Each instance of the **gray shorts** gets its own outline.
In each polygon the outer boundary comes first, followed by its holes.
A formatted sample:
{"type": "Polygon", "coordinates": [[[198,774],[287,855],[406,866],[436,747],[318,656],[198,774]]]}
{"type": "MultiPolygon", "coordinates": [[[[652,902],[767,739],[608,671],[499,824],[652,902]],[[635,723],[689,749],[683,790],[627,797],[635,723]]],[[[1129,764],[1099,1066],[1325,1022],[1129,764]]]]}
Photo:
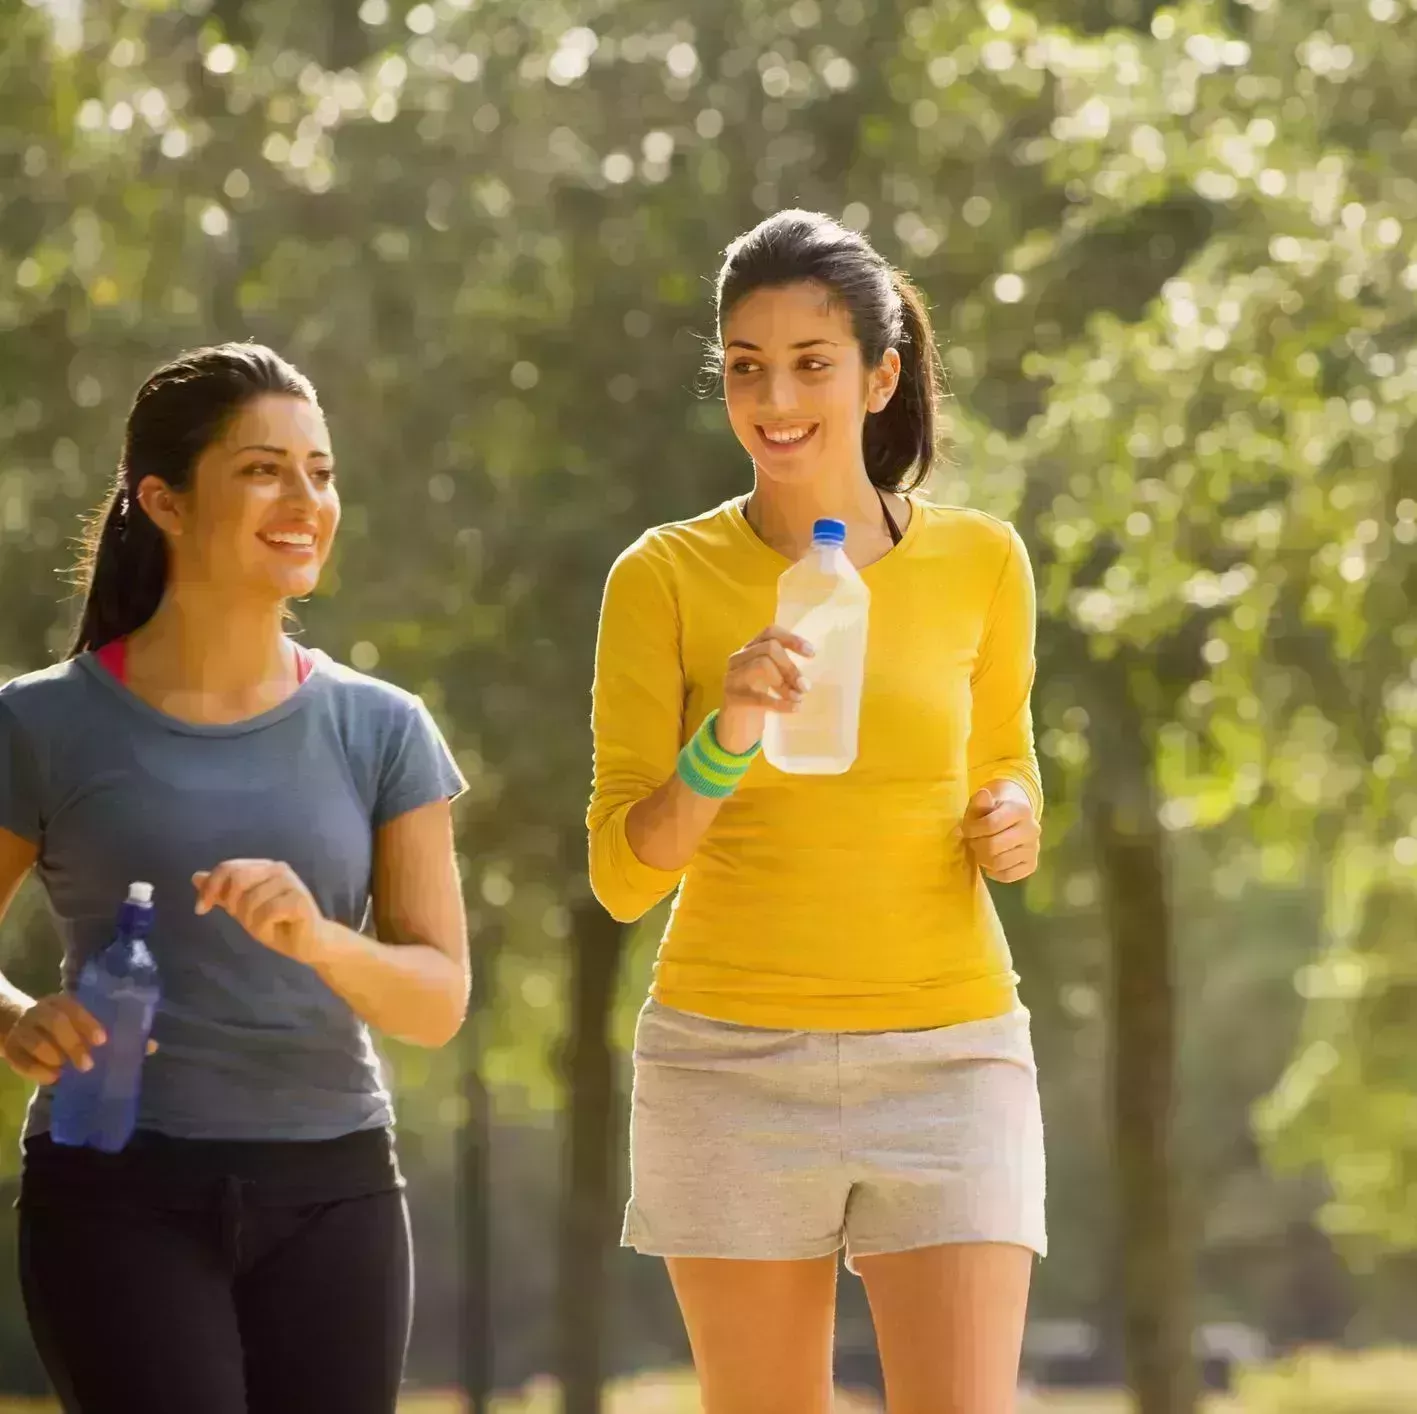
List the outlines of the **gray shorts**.
{"type": "Polygon", "coordinates": [[[640,1252],[663,1256],[793,1260],[830,1255],[846,1245],[849,1268],[855,1258],[947,1243],[1003,1242],[1046,1254],[1043,1130],[1028,1011],[1020,1005],[1003,1016],[927,1030],[855,1033],[774,1030],[726,1023],[671,1009],[651,999],[640,1013],[635,1040],[631,1140],[632,1183],[622,1242],[640,1252]]]}

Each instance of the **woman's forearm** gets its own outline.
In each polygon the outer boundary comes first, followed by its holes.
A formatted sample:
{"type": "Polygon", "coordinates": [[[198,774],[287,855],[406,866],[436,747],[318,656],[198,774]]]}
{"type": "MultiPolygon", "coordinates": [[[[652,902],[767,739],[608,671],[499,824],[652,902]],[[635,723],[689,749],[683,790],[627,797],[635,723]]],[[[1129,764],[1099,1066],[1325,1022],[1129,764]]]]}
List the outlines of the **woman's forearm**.
{"type": "Polygon", "coordinates": [[[625,818],[626,840],[637,858],[652,868],[668,871],[680,871],[686,868],[723,804],[721,799],[708,798],[695,792],[676,774],[630,810],[625,818]]]}
{"type": "MultiPolygon", "coordinates": [[[[707,797],[692,790],[676,772],[650,795],[636,804],[625,818],[626,839],[638,859],[653,868],[676,872],[686,868],[723,804],[722,798],[707,797]]],[[[764,712],[758,708],[726,707],[718,714],[714,726],[714,738],[721,749],[738,757],[750,751],[762,737],[764,712]]]]}
{"type": "Polygon", "coordinates": [[[441,1046],[454,1037],[465,1018],[470,984],[468,970],[439,948],[425,943],[394,944],[382,942],[328,919],[320,928],[318,949],[311,965],[322,980],[370,1026],[395,1039],[431,1047],[441,1046]]]}

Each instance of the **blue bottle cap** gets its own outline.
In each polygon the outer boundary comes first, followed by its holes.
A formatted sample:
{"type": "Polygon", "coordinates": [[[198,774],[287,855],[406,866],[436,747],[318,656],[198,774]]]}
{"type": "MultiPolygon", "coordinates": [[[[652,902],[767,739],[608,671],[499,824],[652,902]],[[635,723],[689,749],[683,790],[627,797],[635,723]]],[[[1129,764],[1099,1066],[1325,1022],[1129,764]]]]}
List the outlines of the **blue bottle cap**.
{"type": "Polygon", "coordinates": [[[838,519],[824,518],[815,521],[813,528],[813,543],[817,545],[827,545],[844,546],[846,539],[846,527],[844,522],[838,519]]]}

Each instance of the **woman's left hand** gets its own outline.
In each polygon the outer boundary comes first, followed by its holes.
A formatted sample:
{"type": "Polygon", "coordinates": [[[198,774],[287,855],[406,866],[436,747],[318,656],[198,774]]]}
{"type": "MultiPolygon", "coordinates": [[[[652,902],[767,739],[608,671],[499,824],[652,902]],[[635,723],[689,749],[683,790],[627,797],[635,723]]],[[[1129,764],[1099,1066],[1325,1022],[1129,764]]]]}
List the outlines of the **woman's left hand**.
{"type": "Polygon", "coordinates": [[[213,908],[222,907],[255,939],[272,950],[302,963],[314,964],[323,917],[310,890],[287,863],[258,859],[231,859],[218,864],[213,870],[195,873],[192,880],[197,890],[196,914],[206,914],[213,908]]]}
{"type": "Polygon", "coordinates": [[[1001,782],[977,791],[969,803],[961,827],[963,838],[978,868],[990,878],[1003,883],[1019,881],[1034,873],[1039,863],[1041,828],[1029,803],[1001,790],[1001,782]]]}

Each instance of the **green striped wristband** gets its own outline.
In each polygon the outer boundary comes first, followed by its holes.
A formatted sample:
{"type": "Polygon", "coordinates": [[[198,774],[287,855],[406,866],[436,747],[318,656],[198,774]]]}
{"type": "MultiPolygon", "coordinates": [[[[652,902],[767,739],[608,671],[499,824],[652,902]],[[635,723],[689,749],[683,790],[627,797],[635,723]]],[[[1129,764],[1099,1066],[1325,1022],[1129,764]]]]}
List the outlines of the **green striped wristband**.
{"type": "Polygon", "coordinates": [[[718,743],[714,729],[718,714],[717,709],[708,715],[695,734],[679,753],[676,773],[692,791],[707,798],[722,799],[732,794],[761,748],[761,743],[755,744],[748,753],[738,755],[728,752],[718,743]]]}

